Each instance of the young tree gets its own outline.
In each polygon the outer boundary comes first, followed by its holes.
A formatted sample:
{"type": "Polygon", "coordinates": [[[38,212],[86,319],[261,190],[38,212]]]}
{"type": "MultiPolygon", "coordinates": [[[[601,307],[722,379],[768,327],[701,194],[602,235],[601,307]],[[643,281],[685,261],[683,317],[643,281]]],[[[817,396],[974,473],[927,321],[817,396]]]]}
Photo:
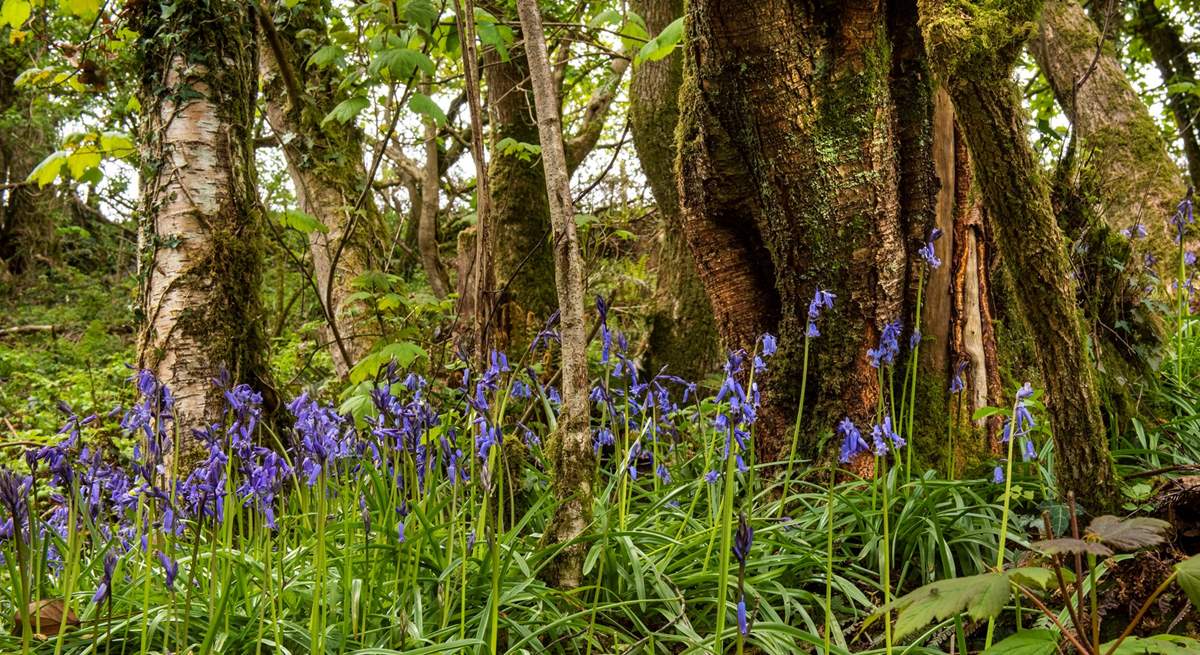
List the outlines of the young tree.
{"type": "Polygon", "coordinates": [[[353,121],[325,120],[332,110],[349,97],[341,85],[337,67],[313,63],[312,55],[327,43],[327,15],[332,10],[328,2],[288,2],[279,0],[271,8],[257,4],[263,32],[259,54],[267,119],[285,156],[300,210],[315,217],[320,226],[308,234],[313,267],[313,281],[327,321],[322,337],[327,341],[336,372],[343,378],[371,346],[365,303],[351,301],[354,280],[371,268],[371,248],[381,230],[382,219],[376,205],[364,159],[361,131],[353,121]]]}
{"type": "Polygon", "coordinates": [[[141,126],[140,145],[142,192],[141,246],[143,250],[141,303],[146,322],[139,343],[139,365],[154,372],[175,394],[177,464],[183,472],[207,453],[192,431],[222,420],[223,392],[212,382],[222,370],[264,392],[268,408],[273,406],[270,377],[264,365],[265,351],[259,290],[262,253],[251,128],[257,87],[255,10],[239,0],[179,4],[141,3],[131,18],[139,34],[141,126]]]}
{"type": "MultiPolygon", "coordinates": [[[[545,543],[552,545],[566,544],[582,535],[591,521],[593,494],[594,459],[589,424],[588,379],[583,295],[584,291],[582,264],[576,233],[567,156],[561,133],[558,100],[548,59],[540,14],[535,0],[518,0],[517,5],[524,36],[538,118],[537,128],[542,145],[542,157],[553,232],[552,243],[555,271],[555,284],[559,309],[562,358],[562,415],[552,452],[553,490],[559,506],[545,533],[545,543]]],[[[566,547],[548,573],[551,582],[561,588],[575,588],[581,583],[585,547],[581,542],[566,547]]]]}
{"type": "MultiPolygon", "coordinates": [[[[671,373],[689,379],[698,379],[719,365],[721,351],[710,305],[699,278],[682,226],[674,166],[676,158],[675,129],[679,114],[678,93],[682,78],[682,54],[674,52],[662,60],[642,62],[633,68],[630,86],[629,118],[634,147],[655,201],[662,233],[657,258],[657,279],[647,356],[647,370],[655,372],[665,365],[671,373]]],[[[683,13],[683,0],[637,0],[631,4],[632,10],[642,17],[650,34],[657,34],[683,13]]]]}

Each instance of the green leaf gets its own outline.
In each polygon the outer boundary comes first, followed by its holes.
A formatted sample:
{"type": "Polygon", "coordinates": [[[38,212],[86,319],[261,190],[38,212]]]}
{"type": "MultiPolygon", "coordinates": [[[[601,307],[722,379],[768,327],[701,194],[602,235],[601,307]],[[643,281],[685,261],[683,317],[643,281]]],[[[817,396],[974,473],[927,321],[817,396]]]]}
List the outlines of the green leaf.
{"type": "Polygon", "coordinates": [[[1042,629],[1032,629],[1019,632],[995,644],[984,652],[984,655],[1052,655],[1057,652],[1058,644],[1058,633],[1052,630],[1042,629]]]}
{"type": "Polygon", "coordinates": [[[680,17],[664,28],[662,32],[644,45],[639,52],[633,63],[637,64],[647,61],[656,61],[668,57],[683,37],[683,17],[680,17]]]}
{"type": "Polygon", "coordinates": [[[1175,565],[1176,573],[1176,580],[1192,602],[1198,608],[1200,608],[1200,555],[1195,555],[1175,565]]]}
{"type": "Polygon", "coordinates": [[[85,172],[92,168],[99,166],[102,160],[102,154],[96,146],[91,144],[87,144],[77,149],[67,157],[67,165],[71,176],[77,179],[83,176],[85,172]]]}
{"type": "MultiPolygon", "coordinates": [[[[1025,587],[1046,590],[1057,585],[1057,577],[1051,569],[1040,567],[1020,567],[1006,571],[1008,578],[1025,587]]],[[[1063,571],[1064,580],[1069,583],[1074,581],[1074,575],[1069,571],[1063,571]]]]}
{"type": "Polygon", "coordinates": [[[99,135],[99,140],[100,148],[104,153],[114,157],[122,158],[130,156],[136,152],[136,146],[130,136],[119,132],[104,132],[99,135]]]}
{"type": "Polygon", "coordinates": [[[376,73],[385,68],[394,80],[407,80],[417,68],[429,75],[434,75],[435,67],[431,59],[422,52],[403,47],[386,49],[380,52],[373,61],[370,67],[371,72],[376,73]]]}
{"type": "Polygon", "coordinates": [[[32,6],[27,0],[4,0],[3,4],[0,8],[0,26],[8,25],[15,29],[19,28],[30,18],[32,6]]]}
{"type": "Polygon", "coordinates": [[[363,96],[355,96],[341,102],[336,106],[326,115],[322,121],[322,126],[331,120],[335,120],[341,124],[345,124],[351,120],[359,113],[369,106],[369,100],[363,96]]]}
{"type": "MultiPolygon", "coordinates": [[[[1150,637],[1127,637],[1111,655],[1194,655],[1200,651],[1200,641],[1187,637],[1172,635],[1159,635],[1150,637]]],[[[1100,651],[1107,653],[1114,642],[1109,642],[1101,646],[1100,651]]]]}
{"type": "Polygon", "coordinates": [[[27,179],[28,181],[37,183],[39,187],[43,187],[54,182],[61,173],[69,155],[66,151],[59,150],[52,153],[44,159],[32,170],[27,179]]]}
{"type": "Polygon", "coordinates": [[[1106,546],[1100,543],[1070,538],[1059,538],[1034,542],[1029,546],[1034,550],[1048,556],[1068,554],[1090,554],[1102,557],[1112,556],[1113,551],[1106,546]]]}
{"type": "Polygon", "coordinates": [[[406,368],[419,357],[427,356],[426,351],[416,344],[411,342],[400,342],[387,345],[378,351],[363,358],[352,368],[349,374],[350,382],[355,384],[373,378],[378,374],[379,370],[394,360],[399,368],[406,368]]]}
{"type": "Polygon", "coordinates": [[[1170,524],[1163,520],[1145,517],[1120,518],[1105,514],[1093,520],[1086,530],[1089,535],[1109,546],[1122,550],[1130,550],[1157,545],[1165,541],[1165,532],[1170,528],[1170,524]]]}
{"type": "Polygon", "coordinates": [[[420,93],[414,93],[410,99],[408,105],[411,110],[431,118],[439,127],[445,125],[447,121],[447,117],[438,105],[427,95],[420,93]]]}
{"type": "Polygon", "coordinates": [[[345,52],[343,48],[334,44],[329,44],[320,48],[310,56],[309,63],[320,68],[324,68],[344,60],[345,52]]]}
{"type": "MultiPolygon", "coordinates": [[[[919,588],[895,600],[891,608],[897,612],[893,633],[895,638],[899,639],[923,627],[931,622],[949,618],[965,611],[972,620],[980,620],[994,616],[1001,612],[1011,593],[1009,578],[1005,573],[988,573],[978,575],[939,581],[919,588]]],[[[864,623],[864,628],[885,612],[881,609],[864,623]]]]}
{"type": "Polygon", "coordinates": [[[65,8],[70,14],[89,20],[96,17],[99,12],[101,4],[101,0],[63,0],[59,6],[65,8]]]}
{"type": "Polygon", "coordinates": [[[314,216],[308,213],[298,210],[287,210],[279,215],[279,222],[286,228],[290,228],[306,234],[316,231],[327,233],[330,229],[314,216]]]}
{"type": "Polygon", "coordinates": [[[587,25],[592,28],[618,24],[622,18],[621,12],[615,8],[609,8],[600,12],[594,17],[588,21],[587,25]]]}
{"type": "Polygon", "coordinates": [[[407,21],[418,25],[427,31],[429,30],[434,20],[436,20],[439,12],[431,0],[410,0],[404,10],[404,16],[407,21]]]}

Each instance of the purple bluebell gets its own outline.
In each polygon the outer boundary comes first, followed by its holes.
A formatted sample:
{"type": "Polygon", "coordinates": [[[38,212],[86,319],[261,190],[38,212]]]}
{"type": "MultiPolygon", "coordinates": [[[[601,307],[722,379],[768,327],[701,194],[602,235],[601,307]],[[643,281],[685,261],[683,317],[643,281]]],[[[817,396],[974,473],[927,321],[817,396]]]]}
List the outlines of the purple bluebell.
{"type": "Polygon", "coordinates": [[[818,288],[814,293],[814,297],[808,308],[808,322],[806,330],[806,338],[815,338],[821,336],[816,324],[824,309],[832,309],[834,300],[837,298],[833,293],[818,288]]]}
{"type": "Polygon", "coordinates": [[[933,228],[927,241],[918,251],[919,256],[933,269],[940,267],[941,261],[935,254],[934,242],[938,240],[942,235],[942,231],[937,227],[933,228]]]}
{"type": "Polygon", "coordinates": [[[719,480],[720,474],[716,469],[707,472],[704,477],[706,482],[711,485],[716,483],[719,480]]]}
{"type": "Polygon", "coordinates": [[[656,470],[656,474],[664,484],[670,484],[672,480],[669,470],[665,464],[659,463],[656,470]]]}
{"type": "Polygon", "coordinates": [[[861,453],[868,452],[870,448],[863,438],[860,431],[847,416],[837,426],[837,434],[842,437],[842,442],[839,460],[843,464],[848,463],[855,457],[861,453]]]}
{"type": "Polygon", "coordinates": [[[1023,461],[1032,461],[1037,459],[1037,453],[1032,439],[1027,438],[1023,440],[1023,461]]]}
{"type": "Polygon", "coordinates": [[[874,446],[874,451],[876,456],[884,456],[890,451],[897,451],[906,445],[905,440],[893,430],[892,421],[890,416],[885,416],[882,423],[874,425],[872,429],[872,435],[874,446]]]}
{"type": "Polygon", "coordinates": [[[178,563],[167,556],[162,550],[156,551],[156,557],[163,569],[165,586],[169,590],[173,590],[175,581],[179,572],[178,563]]]}
{"type": "Polygon", "coordinates": [[[1119,231],[1122,236],[1132,241],[1139,239],[1146,238],[1147,234],[1146,227],[1139,222],[1130,228],[1125,228],[1119,231]]]}
{"type": "Polygon", "coordinates": [[[110,550],[105,553],[103,561],[103,570],[102,579],[95,592],[92,598],[92,603],[99,604],[110,598],[113,581],[112,579],[117,561],[116,555],[110,550]]]}
{"type": "Polygon", "coordinates": [[[1005,474],[1003,466],[997,465],[994,469],[993,473],[993,477],[992,481],[996,484],[1003,484],[1005,481],[1005,474]]]}
{"type": "Polygon", "coordinates": [[[748,621],[746,604],[744,596],[743,594],[739,599],[737,606],[737,618],[739,633],[744,637],[748,636],[750,631],[748,621]]]}
{"type": "Polygon", "coordinates": [[[1190,188],[1187,196],[1178,204],[1175,212],[1171,219],[1171,223],[1176,227],[1176,244],[1181,242],[1186,230],[1186,226],[1194,223],[1194,207],[1192,198],[1193,192],[1190,188]]]}
{"type": "Polygon", "coordinates": [[[769,333],[764,333],[761,338],[761,352],[762,356],[767,357],[774,355],[777,350],[777,338],[769,333]]]}
{"type": "Polygon", "coordinates": [[[899,337],[902,330],[902,325],[899,319],[886,324],[881,333],[878,348],[868,349],[867,353],[871,366],[878,368],[885,365],[891,366],[899,352],[899,337]]]}
{"type": "Polygon", "coordinates": [[[969,360],[963,359],[958,362],[955,368],[955,372],[952,378],[949,390],[950,395],[962,392],[966,387],[964,373],[969,363],[969,360]]]}

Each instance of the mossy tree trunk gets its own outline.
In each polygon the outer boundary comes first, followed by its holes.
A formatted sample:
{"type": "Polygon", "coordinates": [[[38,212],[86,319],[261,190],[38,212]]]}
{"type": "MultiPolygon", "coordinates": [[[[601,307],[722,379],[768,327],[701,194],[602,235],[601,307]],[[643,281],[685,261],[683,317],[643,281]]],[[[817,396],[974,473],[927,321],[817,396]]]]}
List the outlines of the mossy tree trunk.
{"type": "Polygon", "coordinates": [[[1195,48],[1190,49],[1184,45],[1179,29],[1164,15],[1153,0],[1138,0],[1136,18],[1132,22],[1133,29],[1147,45],[1163,80],[1168,86],[1168,105],[1173,115],[1183,146],[1192,186],[1200,189],[1200,100],[1193,91],[1182,89],[1172,92],[1169,85],[1181,83],[1198,83],[1196,69],[1190,57],[1195,48]]]}
{"type": "Polygon", "coordinates": [[[266,349],[259,292],[262,252],[251,129],[257,89],[256,32],[252,8],[239,0],[216,0],[179,6],[145,2],[133,19],[139,34],[142,190],[142,308],[146,319],[139,346],[139,365],[155,373],[175,395],[176,453],[181,473],[203,458],[207,451],[191,430],[221,422],[223,393],[212,382],[224,368],[235,382],[246,382],[263,391],[269,410],[275,405],[269,374],[264,364],[266,349]]]}
{"type": "Polygon", "coordinates": [[[921,0],[921,21],[931,62],[949,90],[972,156],[987,216],[993,221],[997,244],[1015,282],[1015,294],[1030,326],[1046,390],[1046,400],[1054,436],[1056,472],[1060,491],[1073,493],[1092,509],[1108,508],[1119,494],[1101,415],[1095,377],[1075,303],[1075,291],[1063,239],[1050,204],[1049,191],[1026,136],[1018,92],[1009,74],[1027,38],[1034,31],[1041,2],[1027,1],[1013,3],[921,0]]]}
{"type": "Polygon", "coordinates": [[[1102,42],[1099,28],[1075,0],[1048,0],[1040,17],[1040,27],[1030,39],[1030,49],[1049,82],[1056,98],[1073,125],[1079,140],[1079,151],[1096,178],[1099,199],[1098,216],[1113,229],[1129,228],[1138,223],[1147,229],[1147,243],[1166,274],[1174,270],[1173,228],[1167,220],[1186,191],[1181,172],[1166,150],[1166,144],[1149,111],[1127,79],[1110,41],[1102,42]]]}
{"type": "Polygon", "coordinates": [[[55,126],[43,105],[48,101],[15,86],[14,79],[34,62],[22,45],[4,43],[0,48],[0,182],[6,187],[0,199],[0,281],[6,273],[19,276],[53,260],[57,251],[58,238],[55,229],[56,212],[66,212],[67,206],[58,187],[42,189],[26,180],[30,172],[55,149],[55,126]]]}
{"type": "MultiPolygon", "coordinates": [[[[666,366],[670,372],[690,380],[698,379],[719,365],[721,351],[711,307],[697,273],[696,266],[684,236],[674,173],[676,155],[675,132],[679,114],[678,93],[682,78],[682,56],[677,52],[661,60],[644,62],[633,69],[630,87],[629,119],[634,146],[657,207],[662,235],[657,257],[657,279],[649,340],[647,370],[653,373],[666,366]]],[[[649,33],[657,34],[683,13],[683,0],[635,0],[630,8],[645,20],[649,33]]]]}
{"type": "Polygon", "coordinates": [[[328,12],[328,3],[302,2],[289,9],[284,1],[274,3],[272,24],[260,42],[260,59],[267,119],[284,152],[300,210],[315,217],[324,228],[309,233],[309,248],[313,264],[313,277],[327,322],[321,336],[328,344],[336,372],[344,378],[373,342],[368,308],[364,302],[347,300],[355,292],[354,281],[371,267],[371,248],[381,231],[382,220],[372,192],[363,190],[369,182],[363,156],[362,134],[355,124],[322,120],[347,95],[339,86],[339,74],[335,68],[314,66],[309,60],[313,53],[328,43],[325,21],[318,11],[318,3],[328,12]]]}
{"type": "Polygon", "coordinates": [[[683,87],[681,93],[678,166],[683,222],[725,346],[750,348],[761,332],[777,333],[780,351],[772,361],[755,438],[763,460],[785,457],[798,396],[807,307],[817,287],[837,293],[836,307],[822,318],[810,361],[804,450],[812,454],[817,436],[846,414],[863,426],[873,420],[880,387],[866,354],[887,322],[908,316],[908,236],[928,226],[909,228],[902,213],[895,126],[898,121],[891,88],[892,44],[883,2],[808,3],[777,0],[749,3],[715,0],[699,0],[688,3],[683,87]]]}

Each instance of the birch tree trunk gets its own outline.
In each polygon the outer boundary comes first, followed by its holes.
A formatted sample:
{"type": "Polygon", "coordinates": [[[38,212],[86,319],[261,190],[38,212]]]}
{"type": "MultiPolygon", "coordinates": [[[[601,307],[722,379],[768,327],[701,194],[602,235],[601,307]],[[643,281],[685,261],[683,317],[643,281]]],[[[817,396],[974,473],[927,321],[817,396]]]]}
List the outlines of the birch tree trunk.
{"type": "MultiPolygon", "coordinates": [[[[553,234],[555,282],[560,313],[563,415],[559,423],[558,441],[552,451],[553,487],[559,509],[546,527],[545,540],[549,545],[564,544],[581,536],[591,520],[592,486],[594,459],[589,430],[589,410],[582,260],[577,242],[569,175],[558,112],[558,100],[549,63],[537,0],[518,0],[517,6],[524,35],[538,117],[538,125],[553,234]]],[[[547,574],[551,583],[561,588],[576,588],[581,583],[583,560],[586,550],[582,544],[574,544],[563,550],[547,574]]]]}
{"type": "Polygon", "coordinates": [[[142,177],[142,305],[145,321],[139,346],[139,365],[152,371],[174,392],[178,469],[182,474],[207,454],[192,431],[222,420],[222,391],[212,383],[224,367],[235,382],[246,382],[262,391],[269,409],[275,404],[264,359],[266,351],[259,294],[262,254],[251,128],[257,88],[256,33],[252,8],[240,0],[214,0],[180,6],[146,2],[133,18],[139,33],[142,177]]]}

